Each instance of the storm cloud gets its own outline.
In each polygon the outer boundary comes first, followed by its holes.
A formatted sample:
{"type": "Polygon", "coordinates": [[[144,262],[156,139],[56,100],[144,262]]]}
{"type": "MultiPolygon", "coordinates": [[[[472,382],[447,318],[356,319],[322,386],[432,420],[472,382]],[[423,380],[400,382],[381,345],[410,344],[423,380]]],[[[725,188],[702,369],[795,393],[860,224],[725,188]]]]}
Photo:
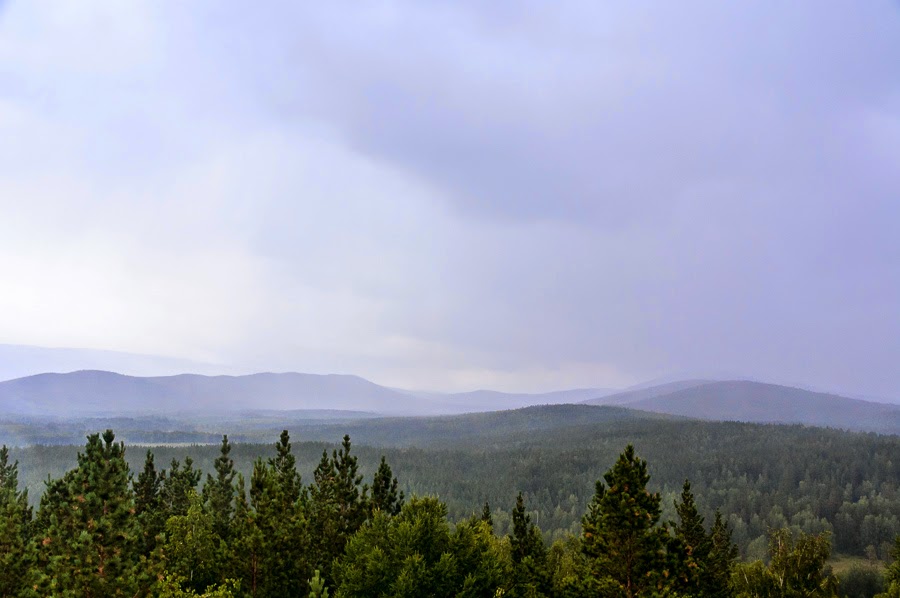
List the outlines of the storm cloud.
{"type": "Polygon", "coordinates": [[[381,383],[418,388],[535,390],[581,386],[621,386],[668,374],[712,375],[720,372],[846,392],[900,399],[900,6],[892,2],[714,3],[471,2],[271,3],[263,7],[221,3],[9,2],[0,5],[0,271],[0,342],[154,353],[236,369],[358,373],[381,383]]]}

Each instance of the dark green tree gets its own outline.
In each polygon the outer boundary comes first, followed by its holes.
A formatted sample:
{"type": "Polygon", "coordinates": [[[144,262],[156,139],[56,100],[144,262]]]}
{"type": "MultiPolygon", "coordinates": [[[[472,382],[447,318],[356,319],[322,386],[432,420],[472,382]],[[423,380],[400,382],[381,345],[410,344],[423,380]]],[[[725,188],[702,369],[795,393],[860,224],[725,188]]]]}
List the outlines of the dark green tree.
{"type": "Polygon", "coordinates": [[[236,474],[233,460],[229,455],[231,448],[227,435],[223,435],[219,456],[216,459],[214,465],[216,472],[216,478],[208,473],[202,492],[202,496],[208,511],[212,519],[213,530],[225,543],[231,539],[231,526],[234,508],[234,498],[235,494],[234,481],[236,474]]]}
{"type": "Polygon", "coordinates": [[[531,521],[531,516],[526,512],[523,495],[519,492],[516,500],[516,504],[512,512],[513,533],[510,539],[510,550],[513,567],[512,582],[508,590],[508,594],[513,597],[537,597],[547,595],[551,590],[550,576],[547,565],[547,553],[540,531],[531,521]]]}
{"type": "Polygon", "coordinates": [[[708,596],[729,596],[733,595],[732,582],[733,573],[738,557],[738,548],[732,540],[732,531],[724,520],[720,511],[716,509],[713,525],[710,532],[710,549],[707,566],[706,583],[708,596]]]}
{"type": "Polygon", "coordinates": [[[165,514],[163,510],[161,492],[164,474],[156,470],[153,452],[147,450],[144,467],[133,484],[133,489],[135,500],[135,516],[138,522],[139,536],[138,542],[139,546],[138,550],[143,555],[148,556],[152,553],[156,546],[157,537],[165,530],[165,514]]]}
{"type": "Polygon", "coordinates": [[[163,511],[166,519],[172,516],[182,516],[186,514],[190,505],[190,495],[196,488],[203,473],[193,468],[193,460],[189,457],[185,457],[183,468],[177,459],[173,459],[169,470],[165,472],[160,492],[163,511]]]}
{"type": "Polygon", "coordinates": [[[669,540],[667,530],[657,526],[660,516],[660,495],[646,489],[649,478],[646,461],[635,456],[633,445],[628,445],[611,469],[604,476],[605,484],[598,480],[595,487],[595,493],[582,522],[582,549],[589,562],[590,569],[588,585],[595,587],[597,593],[611,593],[629,598],[666,594],[673,581],[672,565],[666,551],[669,540]]]}
{"type": "Polygon", "coordinates": [[[730,538],[722,524],[721,516],[717,516],[717,522],[711,533],[707,534],[691,488],[691,483],[685,480],[681,490],[681,501],[675,503],[675,512],[679,516],[673,527],[675,534],[675,541],[670,547],[670,552],[682,551],[681,566],[677,568],[680,577],[678,585],[681,592],[700,598],[725,596],[729,595],[730,564],[722,561],[721,556],[728,552],[730,546],[736,553],[736,548],[730,545],[730,538]],[[720,545],[714,554],[714,535],[720,545]]]}
{"type": "Polygon", "coordinates": [[[284,431],[276,445],[276,456],[266,461],[259,459],[255,462],[250,481],[250,503],[253,512],[248,521],[252,526],[244,533],[250,533],[251,551],[246,555],[255,558],[254,573],[254,582],[258,596],[285,596],[304,595],[308,588],[307,580],[311,577],[313,570],[311,561],[314,556],[309,550],[309,537],[305,508],[306,496],[300,484],[300,478],[297,472],[288,433],[284,431]]]}
{"type": "Polygon", "coordinates": [[[502,560],[496,540],[484,522],[463,522],[451,533],[445,505],[436,499],[412,497],[394,518],[380,511],[349,539],[345,553],[335,564],[336,597],[370,596],[375,597],[470,597],[495,596],[504,580],[502,560]]]}
{"type": "Polygon", "coordinates": [[[130,473],[124,457],[124,444],[114,442],[115,436],[110,429],[101,436],[96,434],[89,436],[85,451],[78,454],[78,466],[63,476],[61,484],[54,484],[48,501],[42,501],[41,510],[46,510],[40,518],[45,524],[36,543],[37,566],[32,568],[32,592],[38,596],[63,595],[68,597],[133,596],[138,590],[137,553],[137,537],[134,514],[134,500],[130,485],[130,473]]]}
{"type": "Polygon", "coordinates": [[[399,514],[404,500],[404,493],[398,489],[399,485],[397,478],[393,476],[392,471],[384,456],[382,456],[379,467],[374,477],[372,488],[370,505],[373,512],[379,510],[393,516],[399,514]]]}
{"type": "Polygon", "coordinates": [[[316,559],[314,567],[320,570],[325,581],[330,584],[332,580],[331,571],[332,561],[343,553],[347,541],[362,525],[370,511],[367,494],[369,489],[362,485],[362,477],[358,472],[357,456],[351,454],[350,437],[345,435],[340,449],[333,451],[331,458],[325,450],[314,474],[314,483],[310,489],[309,511],[310,529],[314,544],[313,553],[316,559]]]}
{"type": "Polygon", "coordinates": [[[0,448],[0,598],[18,596],[25,587],[30,560],[30,555],[28,549],[31,518],[31,510],[28,504],[27,490],[18,491],[18,462],[9,463],[9,450],[5,445],[0,448]]]}
{"type": "Polygon", "coordinates": [[[485,501],[483,506],[481,515],[480,520],[486,523],[492,530],[494,525],[492,513],[491,508],[488,501],[485,501]]]}

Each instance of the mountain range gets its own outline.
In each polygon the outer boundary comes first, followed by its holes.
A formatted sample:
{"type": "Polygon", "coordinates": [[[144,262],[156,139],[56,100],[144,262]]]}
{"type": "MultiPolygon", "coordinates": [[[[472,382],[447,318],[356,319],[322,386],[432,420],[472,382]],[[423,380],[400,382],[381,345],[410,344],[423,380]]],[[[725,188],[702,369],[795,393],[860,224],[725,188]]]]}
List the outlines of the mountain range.
{"type": "Polygon", "coordinates": [[[683,380],[617,392],[606,389],[577,389],[538,394],[517,394],[483,390],[466,393],[426,393],[384,387],[357,376],[290,373],[263,373],[240,376],[207,376],[195,374],[149,377],[128,376],[106,371],[87,370],[68,373],[46,373],[0,382],[0,411],[8,417],[62,418],[107,415],[209,415],[272,411],[294,411],[294,417],[306,410],[354,411],[361,416],[413,416],[458,414],[514,409],[536,405],[579,403],[610,406],[690,418],[771,423],[792,423],[895,434],[900,433],[900,405],[867,401],[792,387],[745,380],[683,380]]]}

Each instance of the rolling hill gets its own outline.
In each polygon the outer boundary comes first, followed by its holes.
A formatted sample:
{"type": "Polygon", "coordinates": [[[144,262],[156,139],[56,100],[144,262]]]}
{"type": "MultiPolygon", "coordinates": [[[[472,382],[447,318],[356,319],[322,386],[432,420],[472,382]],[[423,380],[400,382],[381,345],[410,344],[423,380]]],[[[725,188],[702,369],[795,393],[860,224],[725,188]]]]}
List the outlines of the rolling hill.
{"type": "Polygon", "coordinates": [[[896,434],[900,433],[900,405],[871,402],[797,388],[759,382],[734,380],[730,381],[688,381],[663,385],[634,392],[620,393],[586,402],[590,404],[610,404],[659,413],[709,420],[767,423],[799,423],[807,425],[896,434]]]}
{"type": "Polygon", "coordinates": [[[121,414],[236,413],[251,410],[329,410],[352,411],[390,415],[430,415],[488,411],[523,407],[538,404],[574,403],[610,392],[602,389],[582,389],[541,394],[515,394],[486,391],[452,394],[412,392],[384,387],[357,376],[292,373],[263,373],[240,376],[210,376],[191,374],[151,377],[128,376],[106,371],[84,370],[68,373],[46,373],[0,382],[0,412],[14,416],[69,417],[121,414]]]}

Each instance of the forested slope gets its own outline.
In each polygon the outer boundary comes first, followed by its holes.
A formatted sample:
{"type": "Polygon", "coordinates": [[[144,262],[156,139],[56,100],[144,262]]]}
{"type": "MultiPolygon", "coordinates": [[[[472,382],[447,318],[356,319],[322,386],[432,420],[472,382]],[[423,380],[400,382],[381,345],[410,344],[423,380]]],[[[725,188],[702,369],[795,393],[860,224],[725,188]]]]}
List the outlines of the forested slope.
{"type": "MultiPolygon", "coordinates": [[[[593,481],[607,468],[624,445],[631,442],[650,460],[654,487],[668,497],[662,506],[668,510],[684,479],[690,478],[707,517],[719,507],[733,526],[735,540],[745,554],[759,555],[764,548],[767,528],[787,525],[809,532],[833,530],[835,547],[842,552],[864,556],[869,545],[884,557],[895,534],[900,533],[900,438],[794,426],[667,420],[622,409],[569,406],[552,406],[488,414],[440,418],[379,420],[313,427],[291,434],[305,442],[295,443],[299,472],[308,480],[326,444],[308,441],[311,436],[334,439],[347,430],[357,443],[361,471],[371,475],[382,453],[391,461],[407,494],[438,494],[447,504],[451,519],[458,520],[479,509],[485,500],[497,507],[507,504],[522,490],[536,521],[551,539],[576,530],[591,493],[593,481]]],[[[34,499],[41,490],[47,473],[57,476],[74,464],[75,447],[33,447],[13,450],[34,499]]],[[[190,455],[204,472],[212,469],[216,446],[153,447],[161,464],[190,455]]],[[[249,476],[254,458],[267,452],[272,445],[236,443],[232,453],[238,469],[249,476]]],[[[134,470],[139,467],[145,449],[131,446],[125,454],[134,470]]],[[[497,512],[497,527],[504,531],[509,517],[497,512]]]]}

